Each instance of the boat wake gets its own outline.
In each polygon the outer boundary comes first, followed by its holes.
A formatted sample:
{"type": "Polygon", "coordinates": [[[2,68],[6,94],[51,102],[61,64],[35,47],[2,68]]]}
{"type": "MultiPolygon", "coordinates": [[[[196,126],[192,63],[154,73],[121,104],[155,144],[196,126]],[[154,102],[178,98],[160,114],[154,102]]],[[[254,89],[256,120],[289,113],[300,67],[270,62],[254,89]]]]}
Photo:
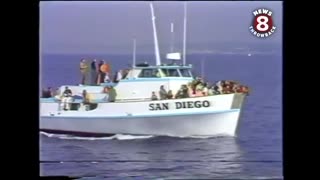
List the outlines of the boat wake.
{"type": "Polygon", "coordinates": [[[116,134],[112,136],[104,137],[83,137],[65,134],[55,134],[43,132],[40,132],[40,134],[46,136],[46,137],[62,139],[77,140],[128,140],[143,139],[147,139],[154,138],[159,137],[157,138],[163,137],[189,139],[202,139],[217,138],[226,137],[226,135],[222,135],[206,136],[165,136],[147,135],[132,135],[120,134],[116,134]]]}
{"type": "Polygon", "coordinates": [[[116,134],[112,136],[104,137],[80,137],[71,135],[63,134],[53,134],[44,132],[40,132],[40,134],[46,136],[46,137],[50,137],[62,139],[79,140],[127,140],[142,139],[146,139],[154,137],[155,136],[149,135],[151,136],[146,136],[130,135],[116,134]]]}

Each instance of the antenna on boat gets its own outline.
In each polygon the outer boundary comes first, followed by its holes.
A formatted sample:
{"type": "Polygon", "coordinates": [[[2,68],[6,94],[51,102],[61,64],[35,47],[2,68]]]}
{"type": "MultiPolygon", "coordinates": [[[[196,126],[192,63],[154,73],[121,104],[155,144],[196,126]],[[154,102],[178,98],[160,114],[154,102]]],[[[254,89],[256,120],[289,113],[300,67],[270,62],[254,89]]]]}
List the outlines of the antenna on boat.
{"type": "Polygon", "coordinates": [[[155,48],[156,64],[157,65],[161,65],[160,53],[159,50],[158,41],[156,29],[155,19],[156,17],[154,16],[154,12],[153,5],[154,4],[150,3],[151,13],[152,17],[153,31],[154,38],[155,48]]]}
{"type": "Polygon", "coordinates": [[[174,23],[171,23],[171,49],[170,50],[172,54],[174,51],[174,23]]]}
{"type": "Polygon", "coordinates": [[[184,5],[184,25],[183,40],[183,65],[187,64],[186,63],[186,31],[187,19],[186,15],[187,17],[187,2],[185,2],[184,5]]]}
{"type": "Polygon", "coordinates": [[[134,68],[136,65],[136,39],[133,39],[133,62],[132,67],[134,68]]]}

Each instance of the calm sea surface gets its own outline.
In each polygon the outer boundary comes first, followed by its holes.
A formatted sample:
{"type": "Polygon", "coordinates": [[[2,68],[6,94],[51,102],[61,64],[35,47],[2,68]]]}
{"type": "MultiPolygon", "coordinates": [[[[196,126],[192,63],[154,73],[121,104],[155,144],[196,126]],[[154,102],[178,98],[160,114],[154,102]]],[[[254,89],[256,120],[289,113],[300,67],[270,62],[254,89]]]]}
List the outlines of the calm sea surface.
{"type": "MultiPolygon", "coordinates": [[[[151,136],[139,137],[119,134],[112,137],[100,138],[81,138],[62,135],[56,135],[40,133],[40,159],[41,175],[57,175],[78,176],[84,179],[144,179],[231,179],[282,179],[282,59],[281,55],[225,55],[188,55],[187,62],[193,64],[196,73],[201,74],[201,60],[203,60],[204,74],[207,81],[213,81],[225,79],[232,80],[237,80],[244,84],[250,86],[252,92],[245,103],[243,113],[240,122],[239,134],[237,138],[223,137],[196,138],[190,137],[161,137],[151,136]]],[[[79,62],[81,58],[93,58],[104,59],[111,64],[113,70],[117,70],[128,66],[131,62],[131,55],[43,55],[41,63],[41,83],[43,87],[55,87],[66,84],[78,84],[80,79],[79,62]]],[[[137,57],[141,62],[154,59],[154,55],[138,55],[137,57]]]]}

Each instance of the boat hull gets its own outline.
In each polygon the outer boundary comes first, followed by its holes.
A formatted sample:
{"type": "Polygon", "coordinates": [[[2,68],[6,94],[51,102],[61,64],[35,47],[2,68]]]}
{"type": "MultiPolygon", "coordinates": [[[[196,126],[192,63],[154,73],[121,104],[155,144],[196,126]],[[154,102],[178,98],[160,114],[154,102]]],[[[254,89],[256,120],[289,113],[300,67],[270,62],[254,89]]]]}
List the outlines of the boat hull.
{"type": "Polygon", "coordinates": [[[238,124],[245,95],[241,94],[230,94],[226,95],[222,95],[192,98],[143,102],[137,102],[101,103],[93,110],[87,111],[83,108],[76,111],[65,111],[57,110],[60,104],[45,102],[41,103],[40,114],[40,130],[48,132],[70,134],[76,134],[90,136],[96,135],[97,136],[113,134],[156,135],[179,136],[212,136],[217,135],[236,136],[238,124]],[[183,109],[182,103],[186,106],[183,109]]]}
{"type": "Polygon", "coordinates": [[[172,115],[149,117],[135,117],[105,118],[101,117],[97,118],[91,118],[79,117],[75,118],[69,117],[45,117],[41,118],[41,124],[40,122],[41,129],[54,132],[53,130],[59,130],[66,133],[71,133],[94,134],[98,135],[107,134],[115,134],[120,133],[140,135],[157,135],[180,136],[199,136],[218,135],[235,136],[240,113],[240,109],[232,109],[234,110],[215,112],[197,113],[182,115],[172,115]]]}

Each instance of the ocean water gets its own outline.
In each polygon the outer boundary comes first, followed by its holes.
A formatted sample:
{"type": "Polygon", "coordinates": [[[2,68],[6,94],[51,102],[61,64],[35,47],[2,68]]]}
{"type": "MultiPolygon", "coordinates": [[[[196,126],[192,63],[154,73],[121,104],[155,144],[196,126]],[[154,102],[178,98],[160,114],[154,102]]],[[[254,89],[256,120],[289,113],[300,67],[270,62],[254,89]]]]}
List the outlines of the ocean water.
{"type": "MultiPolygon", "coordinates": [[[[206,55],[193,55],[187,56],[188,63],[192,63],[197,74],[201,75],[201,60],[203,64],[203,73],[206,80],[213,81],[225,79],[238,81],[249,86],[252,92],[245,103],[242,116],[240,120],[239,134],[236,138],[226,137],[206,137],[200,138],[190,137],[134,136],[118,134],[112,137],[96,138],[84,138],[40,133],[39,137],[40,143],[40,174],[46,176],[57,175],[76,176],[82,179],[179,179],[283,179],[282,152],[282,56],[278,54],[255,54],[251,56],[234,54],[206,55]]],[[[131,55],[43,55],[41,63],[41,86],[46,87],[55,87],[66,84],[78,84],[80,80],[79,64],[80,58],[93,58],[104,59],[111,64],[112,70],[117,70],[130,64],[132,59],[131,55]]],[[[153,55],[137,55],[137,62],[141,62],[155,59],[153,55]]]]}

